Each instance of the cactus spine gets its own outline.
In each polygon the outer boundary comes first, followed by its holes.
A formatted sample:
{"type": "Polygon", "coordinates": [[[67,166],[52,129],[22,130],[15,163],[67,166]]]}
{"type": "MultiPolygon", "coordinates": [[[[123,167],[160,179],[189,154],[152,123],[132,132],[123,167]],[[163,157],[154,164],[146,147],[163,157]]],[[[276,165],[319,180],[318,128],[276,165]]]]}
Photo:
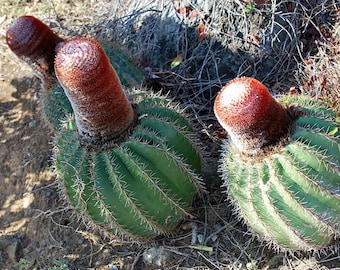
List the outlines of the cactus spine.
{"type": "Polygon", "coordinates": [[[185,215],[189,214],[194,195],[202,189],[198,176],[200,169],[200,156],[192,140],[192,129],[188,121],[165,98],[151,95],[145,91],[131,91],[125,96],[114,70],[108,65],[109,60],[100,45],[91,39],[80,38],[67,41],[58,51],[55,62],[56,73],[59,80],[71,102],[75,117],[66,119],[55,141],[55,158],[56,170],[63,183],[67,196],[76,209],[89,220],[105,230],[114,234],[146,238],[173,231],[185,215]]]}
{"type": "Polygon", "coordinates": [[[340,235],[340,136],[339,120],[336,118],[336,114],[322,103],[304,95],[286,96],[276,100],[270,97],[269,91],[259,82],[251,78],[238,78],[227,84],[217,96],[214,107],[215,114],[221,124],[228,132],[231,139],[224,144],[224,150],[220,169],[228,195],[236,207],[236,211],[246,222],[256,234],[283,249],[308,251],[322,249],[331,245],[340,235]],[[247,121],[243,121],[244,114],[250,117],[247,121]],[[275,110],[267,110],[267,108],[275,108],[275,110]]]}

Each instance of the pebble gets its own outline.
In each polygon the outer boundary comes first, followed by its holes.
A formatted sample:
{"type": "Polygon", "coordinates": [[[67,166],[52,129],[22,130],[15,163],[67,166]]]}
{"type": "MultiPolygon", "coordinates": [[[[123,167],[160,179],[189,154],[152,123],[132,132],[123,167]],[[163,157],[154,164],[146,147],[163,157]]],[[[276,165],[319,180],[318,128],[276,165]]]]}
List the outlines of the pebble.
{"type": "Polygon", "coordinates": [[[14,265],[18,262],[17,253],[18,248],[19,244],[18,242],[12,242],[11,244],[7,246],[6,250],[8,257],[10,260],[14,265]]]}
{"type": "Polygon", "coordinates": [[[143,254],[143,258],[144,262],[151,264],[153,264],[159,266],[166,265],[170,257],[170,255],[169,251],[165,250],[165,249],[161,247],[159,248],[152,248],[145,250],[143,254]]]}
{"type": "Polygon", "coordinates": [[[47,240],[43,239],[40,241],[40,247],[46,247],[47,245],[47,240]]]}
{"type": "Polygon", "coordinates": [[[22,252],[24,257],[35,250],[35,245],[34,243],[30,243],[29,245],[22,249],[22,252]]]}
{"type": "Polygon", "coordinates": [[[84,239],[82,238],[81,238],[77,241],[77,245],[78,243],[79,245],[84,243],[84,239]]]}
{"type": "Polygon", "coordinates": [[[37,121],[35,120],[31,120],[33,121],[30,121],[28,125],[29,125],[29,128],[35,128],[37,124],[37,121]]]}

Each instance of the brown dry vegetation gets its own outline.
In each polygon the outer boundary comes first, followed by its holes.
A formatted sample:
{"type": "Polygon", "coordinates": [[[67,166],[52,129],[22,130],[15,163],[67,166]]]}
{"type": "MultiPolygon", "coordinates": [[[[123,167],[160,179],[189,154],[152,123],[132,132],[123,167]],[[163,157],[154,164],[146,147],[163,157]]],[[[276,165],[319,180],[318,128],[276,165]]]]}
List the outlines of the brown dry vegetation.
{"type": "Polygon", "coordinates": [[[192,0],[162,1],[131,0],[123,1],[40,1],[0,0],[0,178],[0,269],[278,269],[332,269],[340,267],[339,250],[327,251],[321,254],[287,254],[275,251],[252,237],[245,226],[232,215],[232,208],[220,189],[221,183],[216,171],[221,139],[221,130],[212,113],[212,101],[219,88],[232,78],[243,75],[257,77],[275,93],[302,92],[326,100],[332,106],[339,108],[340,92],[340,41],[339,2],[335,0],[291,1],[257,1],[254,8],[249,1],[196,1],[192,0]],[[10,52],[5,42],[6,29],[20,15],[34,15],[48,24],[63,37],[90,36],[100,39],[117,41],[127,49],[143,69],[149,86],[167,93],[180,102],[195,116],[201,140],[207,147],[205,177],[210,194],[195,203],[196,219],[185,221],[178,234],[172,237],[162,237],[149,243],[140,243],[104,238],[84,226],[75,219],[72,211],[60,198],[51,165],[51,135],[40,117],[38,94],[41,84],[29,68],[10,52]],[[162,266],[148,264],[143,259],[143,252],[151,247],[162,248],[168,256],[162,266]],[[171,62],[179,55],[183,55],[183,60],[179,66],[171,68],[171,62]],[[213,250],[189,248],[190,243],[200,244],[213,250]]]}

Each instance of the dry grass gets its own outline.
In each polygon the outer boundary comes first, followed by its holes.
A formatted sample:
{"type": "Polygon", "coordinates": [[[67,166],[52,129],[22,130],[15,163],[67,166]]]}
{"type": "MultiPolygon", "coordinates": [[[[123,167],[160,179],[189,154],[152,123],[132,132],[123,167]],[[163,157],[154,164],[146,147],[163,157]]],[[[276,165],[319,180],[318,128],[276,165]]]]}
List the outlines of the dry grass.
{"type": "MultiPolygon", "coordinates": [[[[234,218],[230,204],[220,193],[220,181],[216,173],[216,160],[219,154],[218,126],[212,112],[212,102],[218,90],[229,80],[238,76],[250,76],[258,78],[271,88],[274,93],[285,93],[292,87],[315,96],[330,99],[333,103],[340,100],[340,54],[339,50],[340,40],[339,11],[340,5],[337,0],[291,1],[272,1],[252,7],[248,1],[231,0],[197,1],[192,0],[168,1],[135,0],[125,1],[67,1],[5,1],[0,5],[1,35],[4,36],[5,30],[15,18],[24,14],[34,15],[51,25],[53,29],[65,37],[78,35],[94,37],[110,41],[114,40],[126,47],[133,57],[139,62],[147,77],[148,85],[166,92],[186,106],[194,115],[200,131],[200,136],[208,146],[208,157],[211,168],[206,173],[210,183],[210,194],[196,204],[197,219],[185,222],[188,228],[184,228],[179,235],[162,239],[151,244],[139,244],[133,253],[134,260],[129,269],[135,268],[143,250],[151,246],[163,247],[172,254],[173,260],[168,262],[167,269],[212,269],[325,269],[340,262],[340,253],[326,252],[322,254],[287,254],[273,251],[267,245],[254,239],[244,226],[234,218]],[[183,60],[177,67],[171,68],[171,63],[179,55],[183,55],[183,60]],[[204,38],[200,39],[198,29],[199,25],[204,25],[204,38]],[[203,245],[202,249],[191,249],[192,244],[203,245]],[[204,247],[213,248],[210,252],[205,251],[204,247]],[[179,12],[183,7],[187,7],[187,11],[179,12]],[[311,28],[314,34],[306,34],[311,28]]],[[[105,240],[96,238],[92,244],[106,246],[105,240]]],[[[89,252],[89,256],[96,255],[89,252]]]]}
{"type": "MultiPolygon", "coordinates": [[[[103,12],[106,16],[100,16],[98,34],[108,39],[116,40],[128,48],[135,58],[141,61],[149,79],[150,84],[156,88],[165,88],[196,114],[203,123],[212,119],[212,102],[217,91],[230,79],[240,76],[249,76],[257,78],[271,88],[274,93],[287,92],[289,88],[305,84],[302,80],[325,69],[333,74],[338,72],[338,61],[334,58],[338,56],[336,43],[338,39],[335,23],[339,4],[334,0],[330,1],[320,0],[312,3],[301,1],[272,1],[249,9],[247,2],[235,1],[214,1],[203,3],[201,1],[190,1],[156,2],[138,1],[139,5],[133,5],[124,10],[123,14],[111,4],[107,12],[103,12]],[[183,55],[183,62],[178,66],[171,69],[171,62],[179,55],[183,55]],[[308,70],[307,62],[312,59],[319,70],[308,70]],[[198,27],[204,25],[204,40],[199,39],[198,27]],[[317,43],[321,41],[326,47],[321,48],[317,43]],[[312,30],[316,35],[308,35],[312,30]],[[181,11],[187,6],[187,12],[181,11]],[[315,55],[315,50],[319,50],[319,54],[315,55]]],[[[329,91],[333,93],[338,79],[332,75],[326,82],[333,81],[329,91]]],[[[313,93],[312,86],[310,83],[304,92],[313,93]]]]}
{"type": "Polygon", "coordinates": [[[298,68],[295,73],[296,79],[299,83],[301,92],[315,96],[321,99],[326,99],[340,111],[340,107],[339,103],[340,97],[340,43],[340,24],[339,13],[337,19],[337,20],[333,26],[328,30],[331,36],[327,36],[322,40],[317,42],[317,54],[308,57],[298,64],[298,68]]]}

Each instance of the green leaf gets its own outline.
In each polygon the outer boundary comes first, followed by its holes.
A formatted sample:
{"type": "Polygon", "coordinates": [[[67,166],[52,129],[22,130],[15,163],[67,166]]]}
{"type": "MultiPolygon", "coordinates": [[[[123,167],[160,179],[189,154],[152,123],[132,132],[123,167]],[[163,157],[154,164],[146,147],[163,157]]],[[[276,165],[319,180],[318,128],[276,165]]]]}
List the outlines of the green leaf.
{"type": "Polygon", "coordinates": [[[171,65],[171,69],[175,68],[176,67],[182,63],[183,59],[183,55],[181,54],[180,54],[172,61],[170,67],[171,65]]]}
{"type": "Polygon", "coordinates": [[[255,3],[251,2],[252,3],[248,3],[245,8],[245,12],[248,14],[254,11],[255,7],[256,7],[255,3]]]}

